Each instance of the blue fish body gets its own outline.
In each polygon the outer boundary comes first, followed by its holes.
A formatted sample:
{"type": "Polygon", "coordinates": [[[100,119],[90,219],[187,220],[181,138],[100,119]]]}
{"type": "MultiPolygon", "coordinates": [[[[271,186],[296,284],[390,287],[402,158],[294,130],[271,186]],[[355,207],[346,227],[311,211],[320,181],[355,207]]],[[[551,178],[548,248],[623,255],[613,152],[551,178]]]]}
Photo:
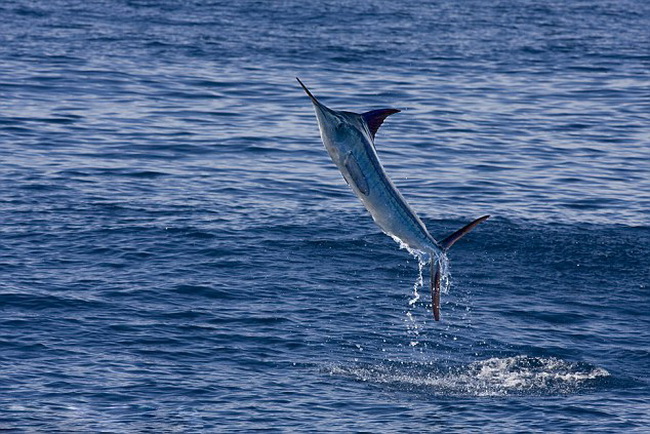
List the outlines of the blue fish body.
{"type": "Polygon", "coordinates": [[[381,230],[422,259],[431,263],[431,277],[432,307],[435,319],[439,321],[440,275],[439,259],[455,242],[489,216],[483,216],[438,243],[431,235],[424,224],[407,202],[387,175],[379,160],[374,143],[375,134],[387,116],[400,111],[396,109],[381,109],[360,114],[349,112],[332,110],[317,100],[298,78],[300,84],[311,99],[315,109],[322,141],[331,158],[353,191],[363,204],[381,230]]]}

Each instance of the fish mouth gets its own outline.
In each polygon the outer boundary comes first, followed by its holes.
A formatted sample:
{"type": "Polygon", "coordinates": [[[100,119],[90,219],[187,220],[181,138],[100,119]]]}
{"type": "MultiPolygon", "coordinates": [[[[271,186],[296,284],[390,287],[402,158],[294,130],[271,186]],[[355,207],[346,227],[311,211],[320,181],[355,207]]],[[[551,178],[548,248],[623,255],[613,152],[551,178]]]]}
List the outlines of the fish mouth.
{"type": "Polygon", "coordinates": [[[308,96],[309,96],[313,103],[318,104],[320,103],[318,101],[309,90],[304,84],[297,76],[296,79],[308,96]]]}
{"type": "Polygon", "coordinates": [[[319,120],[319,123],[322,122],[337,120],[337,122],[341,122],[340,121],[336,111],[331,109],[325,105],[319,102],[317,99],[309,90],[297,76],[296,79],[304,90],[311,100],[315,108],[316,113],[319,120]]]}
{"type": "Polygon", "coordinates": [[[320,106],[322,105],[316,98],[303,83],[297,76],[296,79],[299,83],[303,89],[310,98],[315,105],[320,106]]]}

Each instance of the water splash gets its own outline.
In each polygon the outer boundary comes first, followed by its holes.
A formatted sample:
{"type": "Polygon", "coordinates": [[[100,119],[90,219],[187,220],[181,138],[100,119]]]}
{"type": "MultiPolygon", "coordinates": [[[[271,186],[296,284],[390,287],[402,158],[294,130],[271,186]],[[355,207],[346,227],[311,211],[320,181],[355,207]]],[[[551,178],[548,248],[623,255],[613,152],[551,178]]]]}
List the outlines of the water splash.
{"type": "Polygon", "coordinates": [[[408,302],[409,307],[406,313],[406,320],[407,332],[411,339],[410,344],[412,346],[417,346],[419,343],[420,326],[412,312],[414,307],[421,297],[419,290],[423,287],[424,283],[423,271],[427,263],[421,256],[415,256],[418,260],[418,276],[413,285],[413,297],[408,302]]]}
{"type": "Polygon", "coordinates": [[[423,273],[424,268],[427,263],[419,257],[418,259],[418,276],[415,281],[413,287],[413,298],[410,299],[408,303],[410,307],[411,306],[415,305],[416,302],[419,301],[420,297],[419,289],[423,287],[424,282],[423,273]]]}
{"type": "MultiPolygon", "coordinates": [[[[424,265],[428,265],[432,259],[439,263],[441,274],[441,292],[445,294],[448,293],[451,283],[449,268],[449,262],[446,253],[440,251],[432,253],[418,250],[412,248],[405,243],[398,237],[389,233],[387,233],[395,242],[399,244],[400,249],[406,249],[412,256],[418,260],[419,268],[419,279],[416,283],[416,286],[420,282],[419,287],[423,287],[422,278],[424,265]]],[[[411,300],[409,301],[409,305],[415,304],[419,299],[419,295],[416,288],[414,286],[415,297],[416,297],[415,301],[411,300]]]]}
{"type": "MultiPolygon", "coordinates": [[[[451,284],[451,280],[449,270],[449,261],[445,253],[440,253],[433,257],[431,255],[413,250],[404,244],[400,242],[400,247],[408,250],[418,261],[418,275],[413,285],[413,296],[408,301],[409,308],[406,313],[406,320],[407,332],[411,339],[410,346],[416,346],[419,344],[418,337],[419,339],[421,325],[417,322],[413,311],[417,303],[421,297],[420,291],[424,285],[424,274],[425,266],[429,264],[431,260],[437,261],[440,267],[441,275],[440,284],[442,293],[447,294],[451,284]]],[[[432,300],[428,303],[429,309],[432,300]]],[[[432,279],[433,275],[428,277],[432,279]]]]}
{"type": "Polygon", "coordinates": [[[448,294],[451,284],[450,263],[446,253],[439,253],[437,259],[439,264],[441,277],[440,278],[440,289],[442,294],[448,294]]]}
{"type": "Polygon", "coordinates": [[[521,355],[516,357],[495,358],[479,361],[457,367],[444,369],[432,364],[424,364],[396,362],[388,362],[376,366],[366,365],[357,365],[349,367],[335,366],[325,369],[328,374],[350,377],[359,381],[389,385],[402,388],[422,388],[446,395],[494,396],[517,395],[548,395],[574,393],[589,385],[594,381],[611,375],[604,369],[584,363],[565,361],[554,357],[544,358],[521,355]]]}

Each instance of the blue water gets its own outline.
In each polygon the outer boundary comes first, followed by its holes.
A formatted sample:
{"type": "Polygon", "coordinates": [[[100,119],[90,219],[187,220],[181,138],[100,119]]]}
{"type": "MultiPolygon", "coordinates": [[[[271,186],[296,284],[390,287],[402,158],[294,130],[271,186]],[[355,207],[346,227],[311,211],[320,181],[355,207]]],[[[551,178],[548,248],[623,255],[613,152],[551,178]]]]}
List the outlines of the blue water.
{"type": "Polygon", "coordinates": [[[225,2],[126,0],[51,1],[7,0],[0,5],[0,427],[11,432],[205,432],[268,430],[272,432],[650,432],[650,223],[650,3],[644,0],[437,1],[225,2]],[[299,76],[323,102],[335,109],[357,111],[396,106],[403,112],[389,118],[377,135],[377,150],[388,173],[436,238],[445,236],[483,213],[493,216],[449,251],[451,287],[442,298],[442,322],[432,321],[425,268],[421,288],[418,261],[379,231],[341,177],[322,146],[311,104],[293,77],[299,76]]]}

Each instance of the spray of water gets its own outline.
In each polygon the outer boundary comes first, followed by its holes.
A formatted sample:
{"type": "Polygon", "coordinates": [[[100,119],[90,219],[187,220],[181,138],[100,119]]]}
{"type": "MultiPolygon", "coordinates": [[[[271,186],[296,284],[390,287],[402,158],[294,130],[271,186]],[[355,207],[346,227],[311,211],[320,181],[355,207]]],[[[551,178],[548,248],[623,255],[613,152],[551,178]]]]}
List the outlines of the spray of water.
{"type": "MultiPolygon", "coordinates": [[[[433,255],[425,252],[414,250],[397,237],[389,234],[393,240],[399,244],[400,248],[408,251],[412,256],[418,260],[418,275],[413,285],[413,295],[408,302],[409,307],[406,313],[406,320],[407,332],[411,339],[410,346],[416,346],[419,344],[418,339],[421,326],[417,321],[414,315],[414,309],[421,296],[419,291],[424,285],[424,268],[432,261],[437,261],[440,268],[441,275],[440,282],[441,293],[447,294],[451,285],[451,280],[449,270],[449,261],[445,253],[439,252],[433,255]]],[[[433,275],[428,277],[432,279],[433,275]]]]}
{"type": "Polygon", "coordinates": [[[406,313],[406,320],[407,332],[410,338],[410,346],[416,346],[420,343],[418,342],[419,334],[420,326],[413,314],[413,310],[421,296],[419,291],[424,285],[423,271],[427,262],[419,256],[415,255],[418,260],[418,276],[413,285],[413,297],[408,302],[409,307],[406,313]]]}
{"type": "MultiPolygon", "coordinates": [[[[411,340],[410,345],[415,347],[419,344],[418,340],[420,332],[421,326],[414,315],[414,310],[421,297],[420,291],[424,285],[424,271],[426,266],[433,260],[438,262],[441,272],[440,284],[442,293],[447,294],[451,284],[451,280],[449,270],[449,262],[447,257],[443,252],[434,258],[414,251],[403,245],[418,261],[418,274],[413,285],[413,293],[408,302],[408,309],[406,313],[406,320],[407,332],[411,340]]],[[[433,279],[433,276],[428,277],[433,279]]]]}
{"type": "Polygon", "coordinates": [[[418,258],[418,270],[419,268],[418,276],[415,281],[413,285],[413,298],[410,299],[408,303],[411,308],[413,306],[419,301],[420,297],[419,289],[423,287],[424,281],[423,274],[424,266],[427,264],[422,259],[418,258]]]}
{"type": "Polygon", "coordinates": [[[440,280],[440,288],[442,294],[448,294],[451,286],[451,277],[450,272],[449,261],[446,253],[440,253],[437,259],[439,264],[441,277],[440,280]]]}

